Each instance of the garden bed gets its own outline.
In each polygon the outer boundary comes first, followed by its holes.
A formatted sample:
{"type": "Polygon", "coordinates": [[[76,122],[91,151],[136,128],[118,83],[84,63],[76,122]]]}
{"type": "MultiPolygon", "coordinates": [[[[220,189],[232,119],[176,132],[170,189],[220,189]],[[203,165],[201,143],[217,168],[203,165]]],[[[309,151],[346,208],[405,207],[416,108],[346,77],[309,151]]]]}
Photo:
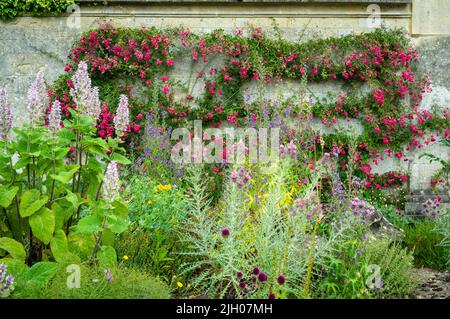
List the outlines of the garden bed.
{"type": "Polygon", "coordinates": [[[220,30],[199,36],[183,29],[118,29],[106,23],[87,33],[73,46],[64,74],[49,86],[40,71],[28,92],[28,122],[12,130],[13,112],[4,89],[0,90],[0,289],[1,297],[32,298],[362,298],[448,297],[448,291],[438,286],[429,296],[414,267],[431,267],[443,272],[433,278],[448,286],[449,251],[448,247],[449,215],[444,194],[448,193],[448,159],[420,151],[424,145],[450,146],[448,111],[421,107],[422,96],[432,88],[427,77],[415,74],[419,57],[402,31],[381,29],[360,35],[295,42],[267,36],[262,29],[238,30],[229,35],[220,30]],[[411,192],[408,173],[404,168],[416,152],[441,166],[425,198],[420,199],[411,192]],[[307,84],[336,83],[337,94],[311,95],[307,84]],[[290,82],[296,83],[287,95],[268,95],[268,86],[290,82]],[[376,173],[376,166],[388,159],[395,159],[399,164],[384,173],[376,173]],[[405,212],[405,201],[417,201],[413,214],[405,212]],[[185,59],[190,71],[183,73],[177,63],[185,59]],[[250,94],[244,88],[252,84],[254,92],[250,94]]]}

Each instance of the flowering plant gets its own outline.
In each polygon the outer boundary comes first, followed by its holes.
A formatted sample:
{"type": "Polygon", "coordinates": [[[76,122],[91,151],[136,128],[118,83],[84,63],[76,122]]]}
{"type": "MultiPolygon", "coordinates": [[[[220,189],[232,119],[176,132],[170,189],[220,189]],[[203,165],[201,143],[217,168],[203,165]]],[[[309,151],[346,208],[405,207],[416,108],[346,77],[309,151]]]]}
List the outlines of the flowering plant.
{"type": "Polygon", "coordinates": [[[120,233],[127,228],[127,208],[121,203],[119,195],[118,163],[124,165],[129,164],[129,160],[119,153],[125,151],[120,146],[121,140],[105,139],[96,136],[96,124],[100,111],[97,88],[92,88],[84,64],[80,63],[79,71],[74,74],[74,89],[71,93],[77,101],[77,110],[70,110],[71,118],[62,120],[61,103],[55,100],[45,116],[48,98],[43,72],[39,72],[28,93],[29,122],[21,128],[14,128],[15,138],[11,139],[12,116],[4,89],[0,89],[0,169],[0,205],[1,211],[0,246],[5,252],[2,256],[6,260],[32,265],[43,260],[53,260],[59,263],[75,263],[86,257],[86,250],[91,249],[91,261],[98,259],[101,264],[116,264],[115,251],[105,240],[105,234],[120,233]]]}

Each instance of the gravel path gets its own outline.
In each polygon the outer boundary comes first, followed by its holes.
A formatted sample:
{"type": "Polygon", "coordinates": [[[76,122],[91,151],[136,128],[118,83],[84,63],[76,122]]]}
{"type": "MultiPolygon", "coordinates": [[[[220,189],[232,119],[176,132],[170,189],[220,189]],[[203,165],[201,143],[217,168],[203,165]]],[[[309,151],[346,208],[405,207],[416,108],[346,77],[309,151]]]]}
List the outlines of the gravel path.
{"type": "Polygon", "coordinates": [[[450,270],[442,272],[426,268],[417,269],[417,275],[419,276],[421,284],[411,296],[412,299],[450,299],[450,270]]]}

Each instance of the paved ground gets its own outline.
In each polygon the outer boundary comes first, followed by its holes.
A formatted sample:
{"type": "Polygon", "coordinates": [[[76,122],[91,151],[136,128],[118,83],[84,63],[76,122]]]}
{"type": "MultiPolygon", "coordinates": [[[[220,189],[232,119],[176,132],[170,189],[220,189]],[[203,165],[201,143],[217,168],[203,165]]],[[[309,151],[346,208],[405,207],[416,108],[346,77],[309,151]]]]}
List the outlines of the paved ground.
{"type": "Polygon", "coordinates": [[[416,270],[417,274],[420,278],[421,284],[411,296],[412,299],[450,299],[450,270],[442,272],[426,268],[416,270]]]}

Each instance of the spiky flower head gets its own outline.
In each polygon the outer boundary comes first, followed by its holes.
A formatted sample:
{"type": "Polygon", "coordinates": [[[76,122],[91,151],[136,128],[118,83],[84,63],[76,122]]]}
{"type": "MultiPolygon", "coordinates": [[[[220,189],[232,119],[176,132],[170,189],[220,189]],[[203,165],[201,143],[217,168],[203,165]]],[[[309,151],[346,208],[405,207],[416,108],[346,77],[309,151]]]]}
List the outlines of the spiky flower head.
{"type": "Polygon", "coordinates": [[[30,124],[33,127],[41,122],[43,118],[44,111],[48,104],[48,96],[47,91],[45,86],[44,75],[44,71],[40,70],[37,74],[35,79],[28,91],[27,99],[28,99],[27,109],[29,114],[30,124]]]}
{"type": "Polygon", "coordinates": [[[8,103],[6,91],[5,89],[0,87],[0,140],[6,140],[12,127],[13,117],[11,104],[8,103]]]}
{"type": "Polygon", "coordinates": [[[105,177],[103,188],[103,195],[104,199],[110,203],[114,202],[119,193],[119,175],[118,171],[117,162],[113,161],[108,164],[106,172],[105,177]]]}
{"type": "Polygon", "coordinates": [[[99,98],[99,91],[97,87],[92,87],[91,79],[90,79],[86,62],[81,61],[78,66],[77,70],[72,77],[73,86],[70,90],[70,95],[72,96],[77,107],[77,111],[81,114],[90,116],[97,120],[101,112],[101,104],[99,98]]]}
{"type": "Polygon", "coordinates": [[[59,101],[57,100],[56,99],[52,105],[51,110],[49,116],[49,120],[48,129],[54,134],[60,130],[61,126],[61,105],[59,101]]]}
{"type": "Polygon", "coordinates": [[[118,137],[122,137],[127,130],[129,123],[129,117],[128,98],[124,95],[120,95],[119,105],[117,109],[116,114],[113,121],[114,121],[114,125],[116,134],[118,137]]]}

